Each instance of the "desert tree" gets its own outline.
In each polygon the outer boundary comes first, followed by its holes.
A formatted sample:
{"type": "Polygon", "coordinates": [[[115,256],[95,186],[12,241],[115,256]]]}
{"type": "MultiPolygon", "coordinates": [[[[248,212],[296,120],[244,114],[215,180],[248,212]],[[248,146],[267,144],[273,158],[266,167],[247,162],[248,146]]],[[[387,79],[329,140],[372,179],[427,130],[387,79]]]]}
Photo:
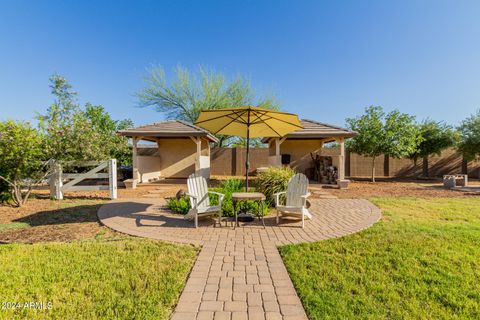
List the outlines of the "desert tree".
{"type": "MultiPolygon", "coordinates": [[[[153,107],[158,111],[165,114],[166,119],[176,119],[194,123],[202,110],[233,108],[249,105],[253,105],[269,109],[278,109],[278,105],[275,99],[267,97],[258,97],[248,81],[244,78],[239,76],[229,80],[223,74],[200,67],[196,72],[191,72],[179,65],[174,71],[174,77],[168,81],[163,67],[155,66],[147,69],[144,79],[145,86],[136,93],[140,107],[153,107]]],[[[223,146],[231,140],[226,136],[218,136],[220,140],[219,146],[223,146]]]]}
{"type": "Polygon", "coordinates": [[[111,158],[117,158],[120,164],[129,164],[131,157],[131,150],[127,138],[118,136],[116,132],[134,125],[130,119],[120,120],[113,120],[103,106],[95,105],[87,102],[84,108],[77,102],[77,94],[64,76],[54,75],[50,78],[50,88],[55,100],[47,109],[45,113],[37,115],[40,132],[45,136],[44,143],[46,158],[58,160],[105,160],[111,158]]]}
{"type": "Polygon", "coordinates": [[[375,162],[378,157],[382,155],[389,156],[395,158],[405,157],[410,155],[417,149],[418,145],[421,141],[421,137],[413,116],[394,110],[386,114],[381,106],[370,106],[365,109],[365,113],[360,117],[346,119],[347,124],[350,129],[357,132],[357,136],[347,142],[347,146],[349,150],[363,156],[371,157],[372,161],[371,170],[371,176],[372,182],[375,182],[375,162]]]}
{"type": "Polygon", "coordinates": [[[473,114],[466,119],[462,121],[458,128],[460,135],[460,140],[458,146],[459,151],[463,154],[464,158],[468,161],[476,159],[480,156],[480,109],[474,114],[473,114]]]}
{"type": "Polygon", "coordinates": [[[416,150],[408,156],[417,164],[418,159],[423,159],[423,174],[426,178],[429,176],[428,157],[435,154],[440,155],[442,151],[455,145],[459,138],[458,132],[449,125],[444,122],[439,122],[427,119],[418,124],[418,128],[421,138],[421,140],[416,150]]]}

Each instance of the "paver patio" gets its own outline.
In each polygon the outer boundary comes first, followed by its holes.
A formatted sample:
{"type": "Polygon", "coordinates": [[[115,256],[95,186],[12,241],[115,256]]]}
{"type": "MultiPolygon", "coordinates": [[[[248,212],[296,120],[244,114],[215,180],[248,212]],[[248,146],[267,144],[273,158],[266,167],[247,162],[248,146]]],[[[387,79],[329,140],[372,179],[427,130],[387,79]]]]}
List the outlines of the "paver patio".
{"type": "Polygon", "coordinates": [[[276,225],[274,216],[265,218],[266,228],[256,223],[234,229],[230,226],[214,227],[211,220],[201,221],[198,229],[193,228],[193,222],[183,220],[183,217],[169,213],[166,209],[164,199],[123,199],[110,202],[99,209],[98,216],[102,223],[117,231],[137,236],[182,243],[201,245],[202,248],[171,319],[307,319],[306,315],[277,249],[279,245],[318,241],[342,236],[362,230],[374,224],[381,216],[379,209],[365,199],[313,199],[310,210],[314,219],[305,223],[305,229],[300,229],[300,223],[296,220],[289,221],[285,219],[280,225],[276,225]]]}

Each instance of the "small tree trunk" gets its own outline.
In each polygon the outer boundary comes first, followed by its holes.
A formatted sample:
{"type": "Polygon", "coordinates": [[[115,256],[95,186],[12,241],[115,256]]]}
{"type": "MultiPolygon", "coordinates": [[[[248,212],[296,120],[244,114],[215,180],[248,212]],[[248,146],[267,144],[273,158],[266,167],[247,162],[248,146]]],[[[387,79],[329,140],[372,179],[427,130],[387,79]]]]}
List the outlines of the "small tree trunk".
{"type": "Polygon", "coordinates": [[[428,156],[424,156],[426,157],[423,157],[423,176],[425,177],[429,177],[429,171],[428,156]]]}
{"type": "Polygon", "coordinates": [[[372,165],[371,178],[372,182],[375,182],[375,163],[376,157],[372,157],[372,165]]]}

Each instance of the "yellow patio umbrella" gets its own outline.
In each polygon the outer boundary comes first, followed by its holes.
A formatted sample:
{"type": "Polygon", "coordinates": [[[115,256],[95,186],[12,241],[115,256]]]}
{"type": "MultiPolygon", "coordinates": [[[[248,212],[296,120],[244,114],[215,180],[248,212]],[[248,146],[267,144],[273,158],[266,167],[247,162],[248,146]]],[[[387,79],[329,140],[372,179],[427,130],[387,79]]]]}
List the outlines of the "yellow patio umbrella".
{"type": "Polygon", "coordinates": [[[247,138],[246,176],[246,191],[248,191],[249,148],[249,142],[250,138],[265,137],[282,137],[293,131],[303,128],[297,115],[288,113],[251,106],[228,109],[208,110],[202,111],[194,124],[205,129],[214,134],[237,136],[247,138]]]}

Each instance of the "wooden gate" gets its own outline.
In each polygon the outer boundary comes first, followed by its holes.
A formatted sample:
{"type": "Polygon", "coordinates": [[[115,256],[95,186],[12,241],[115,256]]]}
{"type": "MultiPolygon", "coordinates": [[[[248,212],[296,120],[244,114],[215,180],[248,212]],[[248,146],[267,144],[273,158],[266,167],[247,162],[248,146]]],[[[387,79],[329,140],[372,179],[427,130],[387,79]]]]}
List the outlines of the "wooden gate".
{"type": "Polygon", "coordinates": [[[92,161],[80,162],[76,161],[68,162],[52,162],[52,174],[49,179],[50,191],[51,198],[62,200],[63,198],[63,193],[67,191],[81,191],[104,190],[109,190],[109,195],[111,199],[117,199],[117,166],[116,159],[110,159],[112,160],[100,161],[92,161]],[[107,179],[108,177],[109,185],[77,185],[82,181],[86,179],[107,179]],[[70,166],[81,167],[95,167],[84,173],[63,173],[63,167],[72,167],[70,166]]]}

